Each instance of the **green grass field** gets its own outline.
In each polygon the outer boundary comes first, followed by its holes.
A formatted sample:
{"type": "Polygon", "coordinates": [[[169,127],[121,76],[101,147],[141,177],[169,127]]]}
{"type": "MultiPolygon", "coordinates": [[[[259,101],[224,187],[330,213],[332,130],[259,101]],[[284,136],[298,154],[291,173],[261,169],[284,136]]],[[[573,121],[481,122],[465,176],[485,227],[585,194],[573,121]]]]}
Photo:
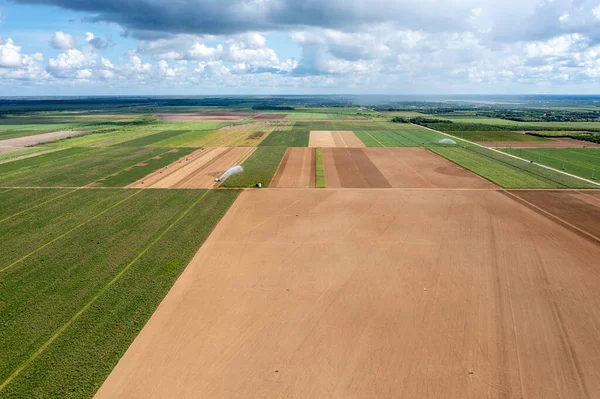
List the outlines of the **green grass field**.
{"type": "Polygon", "coordinates": [[[121,175],[117,178],[108,179],[108,185],[126,185],[133,182],[139,178],[141,173],[150,173],[152,168],[159,168],[167,165],[176,159],[178,154],[180,158],[193,150],[191,149],[178,149],[176,154],[173,149],[146,147],[139,148],[121,147],[109,147],[96,149],[86,148],[71,148],[22,160],[18,160],[0,165],[0,186],[37,187],[78,187],[98,182],[116,174],[121,175]],[[131,169],[139,163],[142,169],[131,169]]]}
{"type": "Polygon", "coordinates": [[[256,150],[242,165],[244,172],[229,177],[222,185],[222,187],[255,187],[256,183],[261,183],[263,187],[268,187],[288,147],[282,146],[278,147],[270,146],[268,147],[258,147],[256,150]]]}
{"type": "Polygon", "coordinates": [[[507,153],[557,169],[588,179],[596,179],[600,180],[600,148],[554,148],[540,149],[518,148],[511,148],[501,150],[507,153]]]}
{"type": "Polygon", "coordinates": [[[0,239],[21,247],[4,256],[0,268],[0,284],[3,288],[0,312],[0,397],[91,397],[118,361],[191,258],[238,195],[236,190],[209,191],[197,190],[115,190],[79,190],[69,195],[68,202],[55,201],[51,207],[19,215],[0,231],[0,239]],[[31,230],[37,216],[41,218],[41,231],[31,230]],[[69,205],[73,206],[74,215],[64,215],[69,205]],[[24,226],[15,233],[21,221],[24,226]]]}
{"type": "Polygon", "coordinates": [[[569,188],[598,188],[594,185],[541,167],[540,166],[505,156],[494,151],[477,147],[431,147],[432,151],[495,183],[504,188],[513,189],[546,189],[569,188]]]}

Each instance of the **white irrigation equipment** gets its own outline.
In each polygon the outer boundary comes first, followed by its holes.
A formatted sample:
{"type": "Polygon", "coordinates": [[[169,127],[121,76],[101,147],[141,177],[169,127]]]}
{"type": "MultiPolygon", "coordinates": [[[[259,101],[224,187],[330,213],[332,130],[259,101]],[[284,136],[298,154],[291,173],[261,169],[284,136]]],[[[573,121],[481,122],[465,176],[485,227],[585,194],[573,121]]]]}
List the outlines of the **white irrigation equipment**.
{"type": "Polygon", "coordinates": [[[455,145],[457,144],[454,140],[447,138],[445,138],[438,141],[439,144],[446,144],[455,145]]]}
{"type": "Polygon", "coordinates": [[[243,172],[243,170],[242,166],[237,165],[230,168],[219,177],[215,179],[215,182],[220,182],[225,180],[232,175],[243,172]]]}

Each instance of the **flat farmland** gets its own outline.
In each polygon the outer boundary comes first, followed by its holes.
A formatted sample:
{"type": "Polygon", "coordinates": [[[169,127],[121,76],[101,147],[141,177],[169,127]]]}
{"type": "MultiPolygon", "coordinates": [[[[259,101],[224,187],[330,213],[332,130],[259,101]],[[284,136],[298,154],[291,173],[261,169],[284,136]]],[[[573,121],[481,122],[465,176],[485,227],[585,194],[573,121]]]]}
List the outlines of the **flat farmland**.
{"type": "Polygon", "coordinates": [[[506,195],[495,190],[278,190],[245,190],[203,246],[97,393],[97,398],[197,397],[199,392],[205,397],[296,397],[501,398],[509,397],[582,398],[600,396],[600,344],[598,340],[600,303],[598,264],[600,247],[506,195]]]}
{"type": "Polygon", "coordinates": [[[364,143],[351,131],[310,131],[310,137],[308,147],[320,147],[324,148],[329,147],[345,147],[356,148],[365,147],[364,143]]]}
{"type": "MultiPolygon", "coordinates": [[[[86,189],[82,190],[60,190],[70,193],[64,197],[15,216],[1,225],[0,239],[11,246],[8,252],[3,251],[0,263],[0,320],[0,397],[91,397],[115,365],[194,254],[238,195],[238,191],[86,189]]],[[[23,193],[30,189],[14,189],[23,193]]]]}
{"type": "Polygon", "coordinates": [[[588,179],[600,179],[600,148],[563,148],[541,149],[512,148],[502,150],[513,155],[564,171],[588,179]]]}
{"type": "Polygon", "coordinates": [[[216,148],[209,148],[202,150],[198,150],[159,170],[142,178],[129,186],[131,187],[146,188],[214,188],[219,184],[213,181],[231,167],[240,164],[254,152],[255,148],[249,147],[237,147],[233,148],[221,147],[216,148]]]}
{"type": "Polygon", "coordinates": [[[174,122],[196,122],[213,121],[217,122],[226,121],[241,121],[253,117],[256,113],[242,112],[203,112],[199,113],[169,113],[171,114],[160,113],[155,115],[160,121],[169,123],[174,122]]]}
{"type": "Polygon", "coordinates": [[[480,175],[504,188],[515,189],[590,188],[599,188],[595,185],[560,173],[545,169],[536,164],[513,158],[486,148],[474,147],[454,147],[430,147],[432,151],[480,175]]]}
{"type": "Polygon", "coordinates": [[[356,135],[360,138],[367,147],[379,147],[383,146],[390,147],[417,147],[439,145],[440,140],[448,137],[432,131],[414,125],[410,125],[413,129],[391,130],[355,131],[356,135]]]}
{"type": "Polygon", "coordinates": [[[13,186],[26,187],[30,186],[59,187],[79,187],[87,185],[125,186],[135,181],[154,170],[172,163],[176,159],[185,155],[194,149],[171,149],[148,147],[135,148],[127,147],[110,147],[94,149],[74,147],[21,160],[0,164],[0,186],[13,186]]]}
{"type": "Polygon", "coordinates": [[[314,148],[288,148],[274,177],[270,186],[278,188],[286,187],[311,188],[315,187],[316,181],[316,153],[314,148]]]}
{"type": "Polygon", "coordinates": [[[237,188],[254,187],[259,183],[264,187],[268,187],[274,176],[287,150],[287,147],[272,147],[258,147],[254,153],[243,162],[242,166],[245,171],[230,177],[222,183],[220,187],[237,188]]]}
{"type": "Polygon", "coordinates": [[[584,238],[600,243],[600,193],[588,191],[562,190],[516,190],[508,192],[522,200],[533,209],[545,215],[549,215],[552,219],[579,234],[584,238]]]}
{"type": "Polygon", "coordinates": [[[194,131],[163,140],[154,144],[159,147],[217,147],[256,146],[272,132],[273,126],[263,122],[255,122],[253,123],[225,126],[217,130],[199,131],[194,131]]]}
{"type": "Polygon", "coordinates": [[[600,144],[569,138],[557,138],[553,139],[548,139],[545,141],[520,141],[514,142],[510,141],[490,142],[486,142],[478,143],[489,147],[502,148],[582,148],[586,147],[595,148],[600,148],[600,144]]]}
{"type": "Polygon", "coordinates": [[[438,156],[423,148],[376,148],[350,149],[324,148],[322,152],[325,181],[328,188],[422,188],[485,188],[492,189],[496,186],[469,171],[438,156]]]}

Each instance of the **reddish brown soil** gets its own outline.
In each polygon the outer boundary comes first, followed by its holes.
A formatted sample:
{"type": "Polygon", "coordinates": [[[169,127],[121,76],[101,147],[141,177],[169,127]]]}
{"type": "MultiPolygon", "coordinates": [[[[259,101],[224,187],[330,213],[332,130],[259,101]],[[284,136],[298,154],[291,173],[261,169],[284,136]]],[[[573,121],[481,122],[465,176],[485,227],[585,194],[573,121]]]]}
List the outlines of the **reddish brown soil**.
{"type": "Polygon", "coordinates": [[[373,187],[422,188],[497,188],[497,186],[465,169],[423,148],[385,148],[346,149],[336,148],[323,148],[323,157],[326,186],[330,188],[343,187],[350,188],[373,187]]]}
{"type": "Polygon", "coordinates": [[[548,213],[552,215],[552,219],[560,223],[562,222],[579,230],[597,239],[600,245],[600,197],[596,196],[598,193],[591,195],[587,192],[551,190],[516,190],[508,192],[526,201],[533,206],[542,210],[542,214],[548,213]]]}
{"type": "Polygon", "coordinates": [[[316,172],[315,153],[315,148],[288,148],[274,177],[270,187],[275,187],[280,188],[284,187],[291,188],[306,188],[315,187],[316,172]]]}
{"type": "Polygon", "coordinates": [[[527,142],[511,142],[507,141],[503,142],[480,142],[477,143],[488,147],[499,148],[581,148],[586,147],[595,148],[599,148],[600,144],[593,143],[569,138],[558,138],[551,141],[527,142]]]}
{"type": "Polygon", "coordinates": [[[213,181],[225,172],[229,167],[240,164],[255,150],[255,148],[245,147],[217,147],[196,151],[189,155],[184,157],[165,168],[163,168],[149,175],[130,185],[129,187],[144,188],[214,188],[219,184],[213,181]]]}
{"type": "Polygon", "coordinates": [[[287,116],[287,114],[259,114],[253,119],[268,120],[278,120],[285,119],[287,116]]]}
{"type": "Polygon", "coordinates": [[[33,146],[37,144],[45,143],[59,140],[71,137],[79,136],[90,133],[89,131],[56,131],[58,132],[47,133],[4,140],[0,140],[0,148],[17,148],[29,146],[33,146]]]}
{"type": "Polygon", "coordinates": [[[98,392],[97,398],[434,398],[600,398],[600,275],[598,271],[599,247],[496,190],[326,190],[268,189],[244,191],[210,236],[98,392]]]}
{"type": "Polygon", "coordinates": [[[363,149],[357,148],[323,148],[324,173],[325,175],[326,186],[333,188],[339,187],[352,188],[390,188],[392,186],[365,153],[363,149]]]}

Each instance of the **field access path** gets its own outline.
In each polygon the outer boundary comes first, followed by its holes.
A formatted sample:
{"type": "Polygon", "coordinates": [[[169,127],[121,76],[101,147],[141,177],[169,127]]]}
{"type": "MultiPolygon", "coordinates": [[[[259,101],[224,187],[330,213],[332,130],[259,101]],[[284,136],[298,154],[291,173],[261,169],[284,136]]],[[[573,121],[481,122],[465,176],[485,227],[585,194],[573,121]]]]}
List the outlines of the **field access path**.
{"type": "Polygon", "coordinates": [[[600,256],[600,246],[499,190],[475,189],[264,189],[244,191],[199,251],[99,391],[96,398],[213,397],[262,398],[266,397],[513,398],[590,398],[600,396],[600,298],[597,260],[600,256]]]}

